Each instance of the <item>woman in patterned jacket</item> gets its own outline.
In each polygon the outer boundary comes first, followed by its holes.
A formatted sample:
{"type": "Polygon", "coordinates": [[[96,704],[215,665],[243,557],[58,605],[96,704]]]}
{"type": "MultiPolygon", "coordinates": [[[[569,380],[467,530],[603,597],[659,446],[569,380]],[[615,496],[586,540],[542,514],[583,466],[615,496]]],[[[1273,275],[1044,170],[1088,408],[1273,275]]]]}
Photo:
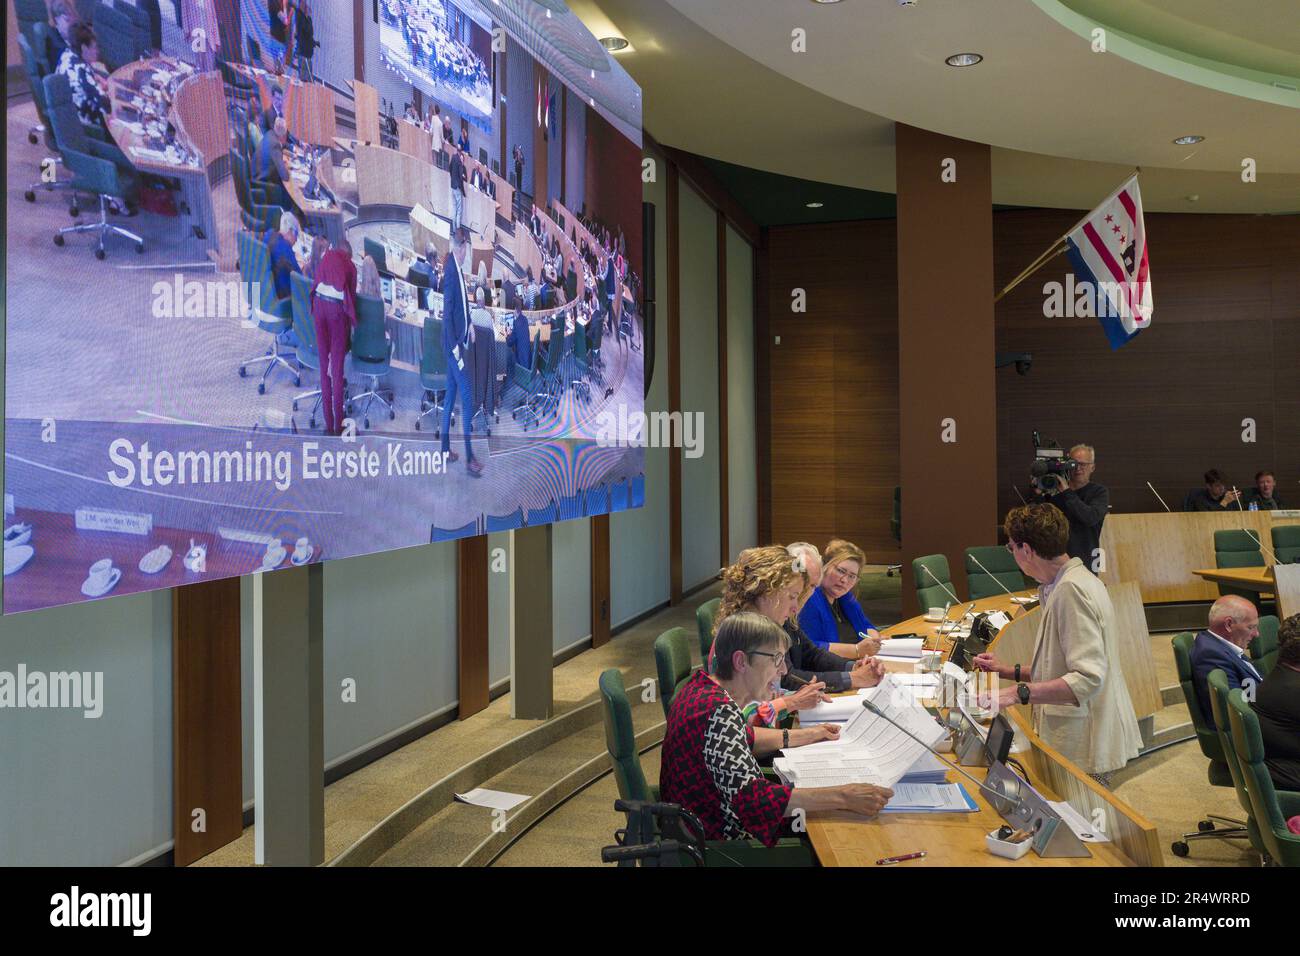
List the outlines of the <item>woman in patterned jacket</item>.
{"type": "Polygon", "coordinates": [[[771,847],[780,838],[784,818],[803,812],[845,810],[873,817],[894,793],[889,789],[866,784],[852,784],[823,788],[796,788],[764,778],[753,751],[762,749],[742,714],[741,706],[767,692],[783,665],[788,638],[782,629],[765,616],[752,612],[740,612],[725,619],[718,629],[714,645],[716,675],[698,671],[674,694],[662,751],[661,796],[663,801],[676,803],[699,817],[707,839],[736,839],[752,837],[771,847]]]}

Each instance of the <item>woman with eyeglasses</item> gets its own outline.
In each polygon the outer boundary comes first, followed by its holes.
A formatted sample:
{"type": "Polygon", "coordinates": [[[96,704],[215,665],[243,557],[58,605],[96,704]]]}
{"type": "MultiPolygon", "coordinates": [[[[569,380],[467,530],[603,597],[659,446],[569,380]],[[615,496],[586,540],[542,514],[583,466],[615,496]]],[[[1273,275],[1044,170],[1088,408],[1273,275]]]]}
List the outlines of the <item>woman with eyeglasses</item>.
{"type": "Polygon", "coordinates": [[[850,784],[821,788],[792,787],[765,778],[754,756],[779,746],[780,731],[769,731],[779,739],[775,746],[762,743],[757,729],[747,726],[741,707],[764,696],[779,676],[789,638],[768,616],[743,610],[726,618],[717,630],[714,646],[717,674],[697,671],[677,690],[670,708],[662,751],[661,800],[680,805],[701,819],[707,840],[754,838],[771,847],[782,834],[784,820],[799,811],[845,810],[869,816],[876,815],[893,795],[892,790],[867,784],[850,784]]]}
{"type": "Polygon", "coordinates": [[[823,573],[821,582],[799,613],[799,625],[812,642],[844,658],[855,660],[875,655],[880,649],[880,635],[868,618],[853,593],[866,557],[860,548],[847,541],[836,539],[830,542],[823,557],[823,573]]]}

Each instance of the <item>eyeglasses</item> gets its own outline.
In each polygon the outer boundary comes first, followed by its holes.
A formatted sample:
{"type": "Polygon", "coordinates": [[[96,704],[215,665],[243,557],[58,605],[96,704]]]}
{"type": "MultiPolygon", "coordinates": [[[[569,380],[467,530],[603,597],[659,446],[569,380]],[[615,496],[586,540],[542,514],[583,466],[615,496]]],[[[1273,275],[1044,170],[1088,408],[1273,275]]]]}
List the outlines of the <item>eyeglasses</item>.
{"type": "Polygon", "coordinates": [[[780,667],[784,665],[785,661],[785,654],[783,653],[756,651],[752,651],[750,655],[762,656],[771,658],[777,662],[777,666],[780,667]]]}
{"type": "Polygon", "coordinates": [[[859,578],[859,572],[850,571],[838,565],[832,569],[836,574],[844,578],[850,582],[856,582],[859,578]]]}

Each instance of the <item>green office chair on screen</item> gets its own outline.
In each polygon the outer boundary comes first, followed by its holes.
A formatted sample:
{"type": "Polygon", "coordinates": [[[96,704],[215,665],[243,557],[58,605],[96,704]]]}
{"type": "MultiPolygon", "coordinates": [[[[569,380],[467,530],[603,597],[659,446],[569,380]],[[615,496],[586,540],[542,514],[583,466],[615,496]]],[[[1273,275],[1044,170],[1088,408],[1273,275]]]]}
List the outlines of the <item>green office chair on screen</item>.
{"type": "MultiPolygon", "coordinates": [[[[420,401],[420,413],[415,423],[415,430],[421,430],[424,418],[434,415],[435,438],[440,438],[440,419],[447,388],[447,358],[442,346],[442,336],[443,320],[430,315],[425,320],[422,330],[422,347],[419,374],[422,391],[420,401]]],[[[454,409],[451,423],[454,424],[454,409]]]]}
{"type": "Polygon", "coordinates": [[[361,412],[364,428],[370,429],[369,409],[376,400],[387,412],[389,421],[395,419],[394,395],[391,389],[381,389],[379,382],[391,371],[393,344],[386,333],[384,301],[380,298],[367,295],[356,295],[357,324],[352,334],[350,354],[351,367],[354,374],[368,380],[368,389],[346,400],[347,415],[354,417],[355,405],[364,400],[361,412]]]}
{"type": "Polygon", "coordinates": [[[1266,678],[1275,665],[1278,651],[1278,634],[1280,622],[1276,615],[1263,615],[1258,620],[1258,636],[1247,645],[1250,659],[1262,676],[1266,678]]]}
{"type": "Polygon", "coordinates": [[[1272,547],[1278,563],[1287,564],[1300,562],[1300,525],[1273,526],[1271,533],[1272,547]]]}
{"type": "Polygon", "coordinates": [[[292,376],[296,387],[301,385],[300,372],[290,363],[288,354],[280,351],[280,336],[292,327],[292,297],[276,298],[275,284],[270,262],[270,250],[260,238],[248,232],[239,232],[236,237],[241,280],[246,290],[247,301],[252,305],[250,319],[256,322],[259,329],[272,335],[271,345],[264,354],[242,362],[238,367],[238,373],[241,378],[246,376],[248,367],[266,363],[258,388],[258,394],[265,394],[267,377],[274,368],[281,367],[292,376]]]}
{"type": "MultiPolygon", "coordinates": [[[[603,672],[598,679],[599,693],[602,703],[607,746],[620,798],[628,801],[659,802],[660,789],[647,784],[641,765],[632,715],[621,672],[614,667],[603,672]]],[[[772,848],[764,847],[758,840],[706,841],[704,845],[706,866],[806,867],[815,864],[811,848],[799,838],[780,838],[772,848]]]]}
{"type": "Polygon", "coordinates": [[[696,618],[701,654],[701,660],[707,670],[709,654],[712,647],[714,622],[721,603],[721,598],[715,598],[699,606],[696,611],[696,618]]]}
{"type": "Polygon", "coordinates": [[[932,607],[943,607],[954,603],[955,590],[952,584],[948,561],[945,555],[933,554],[914,559],[912,565],[918,603],[922,613],[932,607]]]}
{"type": "Polygon", "coordinates": [[[1228,712],[1228,697],[1230,690],[1225,671],[1216,668],[1209,673],[1207,680],[1216,727],[1216,731],[1237,795],[1239,803],[1246,814],[1246,824],[1247,834],[1252,847],[1261,853],[1266,853],[1258,825],[1254,817],[1245,777],[1239,763],[1232,740],[1228,712]]]}
{"type": "Polygon", "coordinates": [[[1014,593],[1026,589],[1028,585],[1013,556],[1003,546],[977,546],[965,549],[965,562],[970,598],[972,600],[1003,594],[1005,589],[1014,593]]]}
{"type": "MultiPolygon", "coordinates": [[[[1244,530],[1218,530],[1214,533],[1216,568],[1223,569],[1261,567],[1266,564],[1260,544],[1252,534],[1244,530]]],[[[1218,589],[1221,596],[1230,595],[1240,596],[1250,601],[1259,609],[1264,606],[1259,593],[1251,590],[1234,587],[1220,583],[1218,589]]]]}
{"type": "MultiPolygon", "coordinates": [[[[311,281],[303,273],[291,273],[291,289],[292,326],[297,336],[296,360],[299,367],[322,373],[314,322],[312,314],[311,281]]],[[[300,403],[315,398],[309,416],[309,428],[316,428],[316,414],[322,404],[322,391],[320,387],[295,396],[292,402],[293,411],[298,411],[300,403]]]]}
{"type": "MultiPolygon", "coordinates": [[[[1208,777],[1210,785],[1222,787],[1233,786],[1233,779],[1226,762],[1227,757],[1223,750],[1216,730],[1208,726],[1195,687],[1190,657],[1195,635],[1190,632],[1181,632],[1173,637],[1172,644],[1178,677],[1200,749],[1209,762],[1208,777]]],[[[1188,856],[1190,841],[1208,839],[1237,839],[1249,837],[1245,821],[1206,813],[1206,818],[1198,821],[1198,832],[1182,834],[1182,839],[1172,843],[1171,850],[1176,856],[1188,856]],[[1216,821],[1229,825],[1224,828],[1216,828],[1216,821]]]]}
{"type": "Polygon", "coordinates": [[[1265,849],[1274,862],[1287,867],[1300,866],[1300,837],[1287,829],[1287,820],[1300,814],[1300,793],[1276,790],[1264,761],[1265,757],[1258,719],[1241,689],[1235,688],[1228,693],[1228,716],[1233,744],[1265,849]]]}
{"type": "Polygon", "coordinates": [[[669,713],[672,701],[679,686],[692,675],[693,667],[689,644],[690,633],[683,627],[675,627],[658,636],[654,643],[654,651],[658,675],[660,700],[666,719],[669,713]]]}

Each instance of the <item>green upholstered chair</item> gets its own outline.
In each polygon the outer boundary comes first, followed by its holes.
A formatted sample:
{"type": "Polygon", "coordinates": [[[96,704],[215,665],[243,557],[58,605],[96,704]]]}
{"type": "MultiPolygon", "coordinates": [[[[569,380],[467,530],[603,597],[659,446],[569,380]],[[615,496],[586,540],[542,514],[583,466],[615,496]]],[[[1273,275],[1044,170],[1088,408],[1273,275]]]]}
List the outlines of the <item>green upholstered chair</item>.
{"type": "MultiPolygon", "coordinates": [[[[292,326],[298,339],[295,354],[298,367],[320,372],[321,366],[311,305],[311,294],[312,282],[303,273],[291,273],[291,294],[292,326]]],[[[319,388],[294,396],[291,409],[298,412],[300,403],[315,398],[309,417],[309,427],[314,429],[316,422],[315,416],[321,405],[323,391],[319,388]]]]}
{"type": "Polygon", "coordinates": [[[679,685],[690,677],[693,667],[689,643],[690,635],[687,629],[680,627],[675,627],[657,636],[654,645],[654,651],[659,681],[659,696],[666,719],[673,699],[679,685]]]}
{"type": "Polygon", "coordinates": [[[364,254],[371,257],[374,261],[379,272],[383,276],[392,276],[386,260],[386,248],[381,242],[370,237],[363,237],[363,250],[364,254]]]}
{"type": "Polygon", "coordinates": [[[932,554],[913,559],[912,566],[918,602],[922,613],[932,607],[943,607],[953,603],[953,597],[947,592],[951,591],[955,594],[951,579],[948,561],[944,554],[932,554]]]}
{"type": "Polygon", "coordinates": [[[1287,829],[1287,820],[1300,814],[1300,793],[1275,790],[1267,767],[1258,719],[1240,688],[1233,688],[1228,695],[1228,716],[1235,755],[1239,763],[1265,850],[1275,863],[1285,866],[1300,866],[1300,837],[1287,829]]]}
{"type": "MultiPolygon", "coordinates": [[[[1244,530],[1216,530],[1214,534],[1216,568],[1225,569],[1255,567],[1263,567],[1265,562],[1260,544],[1251,534],[1244,530]]],[[[1249,600],[1258,607],[1262,606],[1260,593],[1248,589],[1238,588],[1220,583],[1218,587],[1220,595],[1237,595],[1249,600]]]]}
{"type": "Polygon", "coordinates": [[[1279,618],[1275,615],[1264,615],[1259,618],[1258,625],[1259,635],[1247,645],[1250,658],[1263,677],[1267,677],[1276,662],[1278,647],[1279,618]]]}
{"type": "Polygon", "coordinates": [[[247,300],[252,306],[251,319],[256,322],[259,329],[272,335],[272,344],[265,354],[243,361],[238,368],[239,377],[245,377],[248,367],[267,363],[257,389],[259,394],[265,393],[267,377],[272,369],[281,366],[293,376],[295,386],[301,386],[300,373],[290,363],[286,354],[280,352],[279,336],[290,329],[292,324],[292,305],[291,296],[281,300],[276,297],[275,284],[270,263],[270,250],[259,237],[247,232],[240,232],[237,236],[238,263],[242,282],[247,290],[247,300]]]}
{"type": "Polygon", "coordinates": [[[539,341],[531,343],[531,358],[530,365],[526,367],[514,360],[514,353],[512,348],[510,361],[511,367],[510,384],[520,390],[520,396],[512,408],[512,415],[517,421],[521,410],[526,413],[521,427],[526,431],[530,424],[537,425],[534,403],[543,381],[541,366],[544,356],[539,341]]]}
{"type": "MultiPolygon", "coordinates": [[[[430,316],[425,320],[422,332],[422,347],[419,374],[422,391],[420,402],[420,413],[415,423],[415,430],[421,430],[423,420],[430,415],[434,415],[435,439],[440,437],[440,418],[447,388],[447,357],[442,346],[442,319],[430,316]]],[[[454,409],[452,422],[454,425],[454,409]]]]}
{"type": "Polygon", "coordinates": [[[699,606],[696,611],[696,619],[700,645],[702,663],[707,669],[709,653],[712,647],[714,621],[721,603],[720,598],[715,598],[699,606]]]}
{"type": "Polygon", "coordinates": [[[395,419],[391,390],[386,398],[378,382],[390,373],[393,344],[386,334],[384,302],[381,298],[365,295],[356,295],[357,324],[352,334],[350,360],[354,374],[368,380],[368,389],[347,400],[349,416],[358,402],[365,401],[360,412],[363,418],[363,427],[370,429],[369,409],[376,401],[387,411],[389,420],[395,419]]]}
{"type": "Polygon", "coordinates": [[[1272,529],[1271,534],[1273,550],[1279,563],[1288,564],[1300,561],[1300,525],[1275,525],[1272,529]]]}
{"type": "Polygon", "coordinates": [[[1218,736],[1240,805],[1246,814],[1246,827],[1251,845],[1261,853],[1266,852],[1257,823],[1253,817],[1253,811],[1244,776],[1237,758],[1232,740],[1228,715],[1228,696],[1230,689],[1225,671],[1216,668],[1206,677],[1218,736]]]}
{"type": "MultiPolygon", "coordinates": [[[[1207,724],[1195,688],[1190,656],[1195,637],[1192,632],[1182,632],[1174,636],[1172,643],[1178,677],[1200,749],[1209,762],[1208,779],[1211,785],[1224,787],[1233,786],[1233,779],[1217,732],[1207,724]]],[[[1248,836],[1245,822],[1208,813],[1205,819],[1198,821],[1198,832],[1184,834],[1182,839],[1173,843],[1171,849],[1174,855],[1187,856],[1189,841],[1205,839],[1234,839],[1248,836]],[[1227,828],[1215,828],[1215,821],[1228,824],[1227,828]]]]}
{"type": "MultiPolygon", "coordinates": [[[[612,668],[603,672],[598,679],[599,694],[602,702],[607,748],[611,761],[620,799],[657,802],[660,796],[659,788],[648,785],[641,766],[632,714],[621,672],[612,668]]],[[[782,838],[770,849],[755,840],[705,841],[705,859],[708,866],[777,867],[813,866],[814,859],[811,849],[804,840],[796,838],[782,838]]]]}
{"type": "Polygon", "coordinates": [[[965,564],[971,600],[1004,594],[1003,588],[1012,592],[1017,592],[1026,589],[1028,585],[1013,556],[1002,546],[977,546],[965,549],[965,564]]]}

